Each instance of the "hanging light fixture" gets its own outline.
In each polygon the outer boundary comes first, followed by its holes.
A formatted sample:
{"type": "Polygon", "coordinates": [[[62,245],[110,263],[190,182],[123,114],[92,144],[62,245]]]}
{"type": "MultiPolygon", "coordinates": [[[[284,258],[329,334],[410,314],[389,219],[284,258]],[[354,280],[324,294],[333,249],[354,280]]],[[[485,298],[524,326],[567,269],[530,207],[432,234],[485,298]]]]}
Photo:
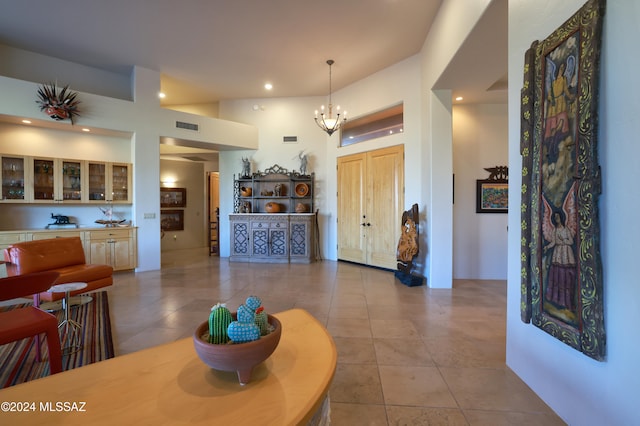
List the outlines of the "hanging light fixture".
{"type": "Polygon", "coordinates": [[[334,63],[334,61],[330,59],[325,62],[329,65],[329,92],[328,115],[326,115],[324,110],[325,108],[323,104],[321,107],[320,115],[316,109],[315,114],[315,121],[318,126],[330,136],[339,129],[342,123],[346,121],[346,111],[345,111],[341,120],[340,106],[336,106],[336,117],[334,118],[332,114],[331,87],[331,67],[334,63]]]}

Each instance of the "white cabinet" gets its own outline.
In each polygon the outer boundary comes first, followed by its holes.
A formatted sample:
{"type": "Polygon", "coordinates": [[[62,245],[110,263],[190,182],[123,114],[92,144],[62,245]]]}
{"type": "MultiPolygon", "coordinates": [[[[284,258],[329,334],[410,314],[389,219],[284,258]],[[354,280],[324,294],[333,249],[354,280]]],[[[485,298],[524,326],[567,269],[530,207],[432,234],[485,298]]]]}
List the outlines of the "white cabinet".
{"type": "Polygon", "coordinates": [[[314,259],[315,214],[230,214],[231,246],[230,261],[239,262],[288,263],[311,263],[314,259]]]}

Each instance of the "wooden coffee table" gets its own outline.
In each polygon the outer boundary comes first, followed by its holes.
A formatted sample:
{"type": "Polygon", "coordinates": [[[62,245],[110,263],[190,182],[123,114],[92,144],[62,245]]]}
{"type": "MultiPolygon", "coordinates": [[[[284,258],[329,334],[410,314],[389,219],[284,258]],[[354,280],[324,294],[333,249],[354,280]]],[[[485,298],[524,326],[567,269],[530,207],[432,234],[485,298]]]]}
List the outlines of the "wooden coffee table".
{"type": "Polygon", "coordinates": [[[194,348],[192,337],[92,364],[44,378],[0,390],[0,401],[33,403],[34,410],[18,412],[4,412],[0,414],[3,424],[39,425],[46,423],[73,425],[141,424],[250,425],[302,425],[328,411],[328,392],[336,369],[337,353],[333,340],[325,328],[305,310],[294,309],[274,314],[281,321],[282,331],[280,343],[272,355],[254,369],[251,382],[241,387],[235,373],[212,370],[199,359],[194,348]],[[49,401],[67,403],[68,411],[48,410],[49,401]]]}

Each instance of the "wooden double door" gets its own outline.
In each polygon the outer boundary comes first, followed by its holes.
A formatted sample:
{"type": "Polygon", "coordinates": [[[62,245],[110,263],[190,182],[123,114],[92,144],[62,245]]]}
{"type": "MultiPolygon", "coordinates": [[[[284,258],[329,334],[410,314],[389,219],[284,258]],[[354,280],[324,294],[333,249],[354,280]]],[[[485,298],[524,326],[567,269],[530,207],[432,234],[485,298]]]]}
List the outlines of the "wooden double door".
{"type": "Polygon", "coordinates": [[[338,259],[396,270],[397,266],[396,251],[401,229],[401,219],[404,206],[404,147],[401,145],[342,157],[337,160],[338,208],[338,259]]]}

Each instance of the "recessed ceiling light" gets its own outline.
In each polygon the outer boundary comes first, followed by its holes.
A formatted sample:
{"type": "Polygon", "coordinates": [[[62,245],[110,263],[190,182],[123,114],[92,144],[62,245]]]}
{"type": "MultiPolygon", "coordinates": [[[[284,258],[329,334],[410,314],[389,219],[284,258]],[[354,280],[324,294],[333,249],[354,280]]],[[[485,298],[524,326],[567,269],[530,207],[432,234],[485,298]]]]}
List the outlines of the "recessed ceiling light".
{"type": "Polygon", "coordinates": [[[88,128],[83,128],[82,131],[85,132],[90,132],[90,129],[88,128]]]}
{"type": "Polygon", "coordinates": [[[265,89],[268,90],[272,90],[273,87],[271,83],[266,83],[264,86],[265,89]]]}
{"type": "Polygon", "coordinates": [[[29,120],[25,119],[21,121],[23,122],[22,123],[26,124],[30,124],[33,123],[29,120]]]}
{"type": "Polygon", "coordinates": [[[164,99],[166,96],[166,94],[162,92],[159,92],[158,95],[159,98],[164,99]]]}
{"type": "Polygon", "coordinates": [[[459,96],[454,99],[457,101],[462,101],[463,99],[463,97],[459,96]]]}

